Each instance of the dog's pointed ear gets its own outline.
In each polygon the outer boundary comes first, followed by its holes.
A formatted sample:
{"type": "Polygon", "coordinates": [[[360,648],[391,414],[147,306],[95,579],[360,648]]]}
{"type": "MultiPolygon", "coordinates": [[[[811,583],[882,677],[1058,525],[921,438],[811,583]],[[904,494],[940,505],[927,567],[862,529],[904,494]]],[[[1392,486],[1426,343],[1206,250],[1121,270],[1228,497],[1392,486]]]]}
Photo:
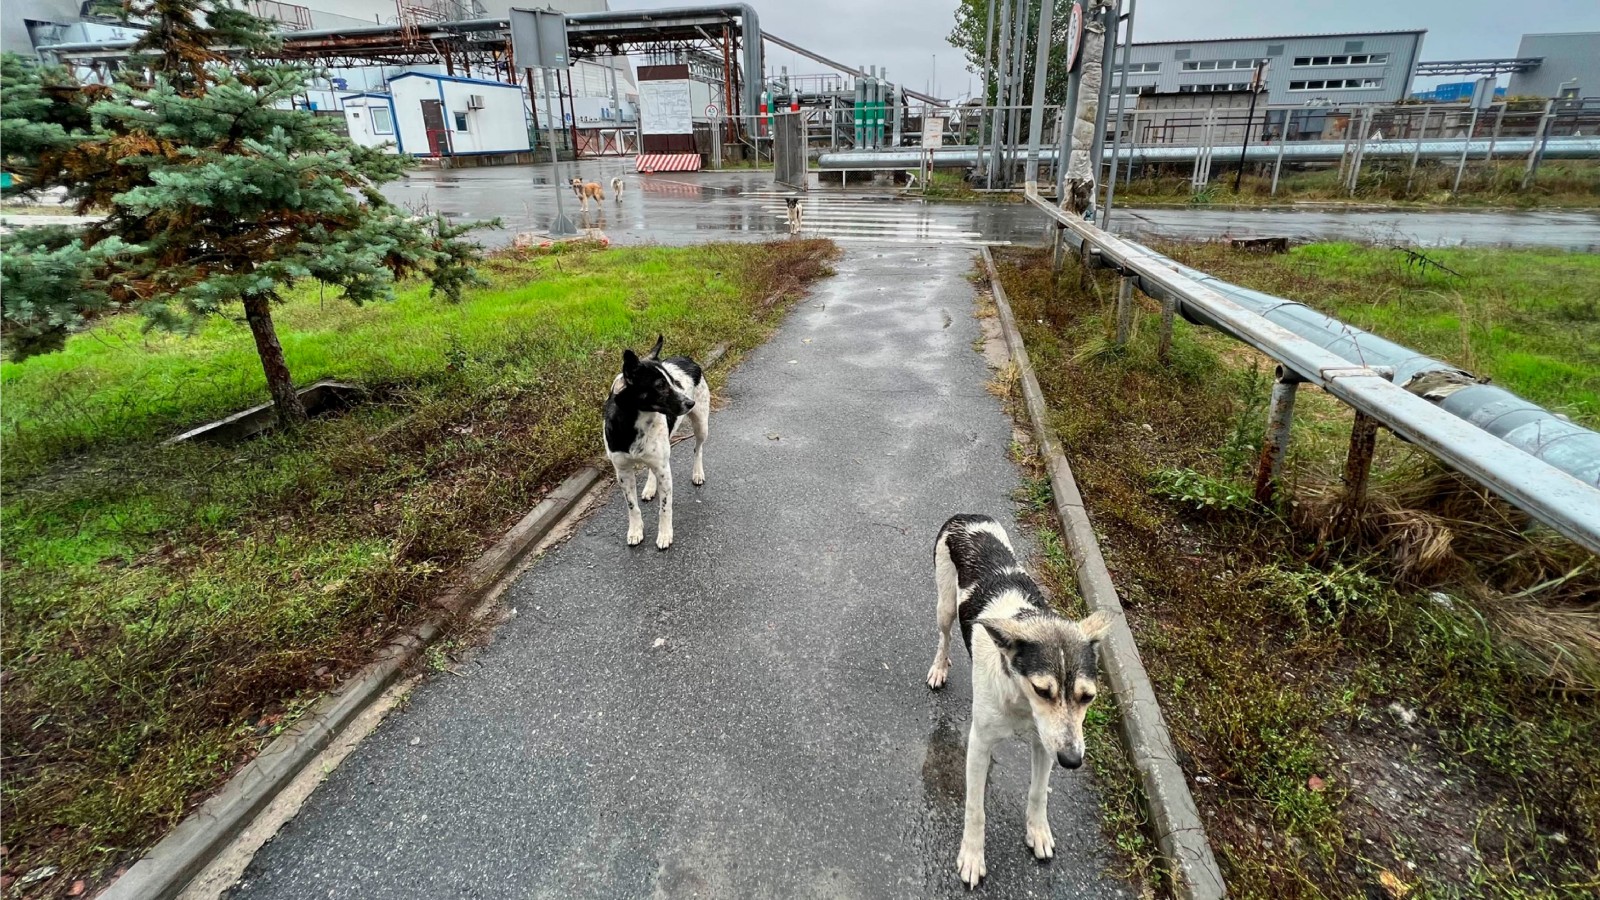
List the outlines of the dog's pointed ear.
{"type": "Polygon", "coordinates": [[[658,334],[658,338],[652,350],[649,355],[649,359],[659,359],[664,343],[664,335],[658,334]]]}
{"type": "Polygon", "coordinates": [[[1092,644],[1098,643],[1106,636],[1113,622],[1112,615],[1104,611],[1097,611],[1078,622],[1078,628],[1086,640],[1092,644]]]}
{"type": "Polygon", "coordinates": [[[629,375],[638,368],[640,361],[636,353],[630,348],[624,350],[623,357],[623,366],[622,373],[625,377],[629,375]]]}
{"type": "Polygon", "coordinates": [[[1013,656],[1026,641],[1016,621],[1012,619],[986,619],[980,618],[976,621],[983,626],[999,649],[1008,657],[1013,656]]]}

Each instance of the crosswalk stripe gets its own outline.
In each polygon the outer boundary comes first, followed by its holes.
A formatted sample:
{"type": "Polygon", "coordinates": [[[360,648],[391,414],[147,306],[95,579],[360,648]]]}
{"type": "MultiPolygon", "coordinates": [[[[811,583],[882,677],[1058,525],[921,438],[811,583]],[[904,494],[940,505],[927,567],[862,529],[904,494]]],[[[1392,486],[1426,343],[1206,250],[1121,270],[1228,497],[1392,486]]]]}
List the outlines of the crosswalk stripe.
{"type": "Polygon", "coordinates": [[[798,196],[802,198],[802,234],[860,243],[870,243],[977,246],[1007,244],[1011,242],[985,240],[980,231],[971,230],[969,224],[941,221],[922,205],[868,198],[809,197],[803,194],[780,191],[744,191],[741,196],[761,203],[758,208],[779,222],[785,222],[788,214],[787,204],[779,201],[798,196]]]}

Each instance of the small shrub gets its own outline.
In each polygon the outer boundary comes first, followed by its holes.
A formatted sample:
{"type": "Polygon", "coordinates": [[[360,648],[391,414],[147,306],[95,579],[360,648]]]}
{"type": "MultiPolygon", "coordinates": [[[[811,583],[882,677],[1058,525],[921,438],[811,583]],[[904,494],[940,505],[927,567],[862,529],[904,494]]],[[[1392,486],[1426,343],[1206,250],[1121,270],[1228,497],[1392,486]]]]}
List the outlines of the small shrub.
{"type": "Polygon", "coordinates": [[[1232,482],[1210,476],[1192,469],[1159,469],[1151,474],[1151,493],[1203,510],[1236,511],[1253,507],[1254,501],[1251,492],[1232,482]]]}
{"type": "Polygon", "coordinates": [[[1391,587],[1366,572],[1364,563],[1336,563],[1326,570],[1305,566],[1293,569],[1271,564],[1256,571],[1257,585],[1272,595],[1272,605],[1307,629],[1314,627],[1338,628],[1352,612],[1359,610],[1381,616],[1389,608],[1394,595],[1391,587]]]}

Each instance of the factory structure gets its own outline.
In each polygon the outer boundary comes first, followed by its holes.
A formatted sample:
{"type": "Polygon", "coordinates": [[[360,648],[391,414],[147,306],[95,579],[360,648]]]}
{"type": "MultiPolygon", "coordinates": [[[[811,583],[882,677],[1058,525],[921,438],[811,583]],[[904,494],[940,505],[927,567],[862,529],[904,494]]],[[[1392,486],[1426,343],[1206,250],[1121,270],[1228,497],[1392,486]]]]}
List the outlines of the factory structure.
{"type": "MultiPolygon", "coordinates": [[[[284,45],[275,55],[328,73],[295,102],[341,122],[356,142],[400,154],[464,164],[524,162],[551,146],[567,156],[635,155],[643,171],[695,169],[715,158],[771,157],[775,117],[795,116],[807,152],[934,149],[989,144],[996,117],[977,99],[958,106],[908,87],[879,66],[843,64],[762,31],[753,7],[741,3],[613,12],[607,0],[558,0],[567,15],[570,67],[551,74],[518,70],[511,59],[508,15],[517,0],[246,0],[247,10],[279,23],[284,45]],[[824,74],[796,74],[766,65],[768,44],[816,62],[824,74]]],[[[1109,76],[1116,115],[1107,138],[1143,146],[1344,140],[1361,129],[1380,136],[1447,139],[1480,134],[1483,117],[1468,109],[1535,102],[1526,113],[1486,117],[1508,136],[1591,134],[1600,126],[1600,104],[1582,101],[1600,94],[1600,33],[1524,34],[1516,58],[1425,61],[1426,29],[1140,42],[1116,50],[1109,76]],[[1419,116],[1393,113],[1415,103],[1455,107],[1419,116]],[[1558,104],[1548,128],[1539,119],[1542,99],[1558,104]],[[1416,80],[1462,79],[1413,92],[1416,80]]],[[[71,65],[85,78],[111,80],[138,33],[137,25],[98,15],[81,0],[11,0],[0,7],[4,48],[71,65]]]]}
{"type": "Polygon", "coordinates": [[[1517,55],[1518,60],[1539,60],[1537,64],[1519,70],[1511,74],[1508,93],[1513,96],[1547,97],[1565,101],[1600,96],[1600,32],[1556,34],[1527,34],[1522,36],[1517,55]]]}
{"type": "MultiPolygon", "coordinates": [[[[506,63],[475,52],[456,57],[392,46],[365,57],[358,53],[341,57],[339,43],[353,43],[359,35],[389,29],[425,45],[427,30],[507,16],[513,0],[314,0],[306,5],[269,0],[247,0],[243,6],[251,13],[276,22],[287,43],[326,43],[329,52],[307,55],[306,63],[329,70],[296,103],[315,112],[344,120],[356,142],[414,156],[506,157],[506,161],[526,161],[536,138],[535,124],[562,149],[594,155],[636,152],[639,92],[626,54],[594,55],[577,60],[548,86],[536,79],[531,93],[506,63]],[[547,94],[561,123],[540,122],[547,94]],[[411,97],[425,83],[432,97],[411,97]],[[471,82],[477,90],[456,90],[471,82]]],[[[124,23],[78,0],[17,0],[0,5],[0,41],[6,51],[78,63],[94,60],[85,48],[122,46],[139,36],[138,23],[124,23]],[[79,48],[65,57],[53,48],[79,48]]],[[[547,4],[572,14],[606,13],[608,0],[557,0],[547,4]]],[[[80,78],[105,77],[106,72],[79,63],[80,78]]]]}
{"type": "Polygon", "coordinates": [[[1210,94],[1248,91],[1257,66],[1266,64],[1261,101],[1267,105],[1362,104],[1393,103],[1407,97],[1421,54],[1425,29],[1344,34],[1296,35],[1192,41],[1137,42],[1118,51],[1113,86],[1121,84],[1123,62],[1127,63],[1126,91],[1131,94],[1210,94]]]}

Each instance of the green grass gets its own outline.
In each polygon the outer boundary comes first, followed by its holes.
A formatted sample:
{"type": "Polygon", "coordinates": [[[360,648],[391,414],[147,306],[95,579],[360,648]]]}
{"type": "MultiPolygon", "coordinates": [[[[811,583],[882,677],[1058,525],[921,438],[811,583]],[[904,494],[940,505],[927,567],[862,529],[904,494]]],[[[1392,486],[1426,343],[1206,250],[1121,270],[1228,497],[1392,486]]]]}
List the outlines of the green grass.
{"type": "Polygon", "coordinates": [[[1461,366],[1535,402],[1564,413],[1592,427],[1600,427],[1600,255],[1536,249],[1436,249],[1425,253],[1460,276],[1407,264],[1407,255],[1395,249],[1341,243],[1298,246],[1286,255],[1238,253],[1220,245],[1176,245],[1170,248],[1180,261],[1241,285],[1298,300],[1355,326],[1461,366]]]}
{"type": "Polygon", "coordinates": [[[422,287],[406,286],[395,301],[356,308],[311,286],[297,291],[278,310],[279,333],[298,382],[329,376],[365,385],[371,399],[349,412],[230,447],[158,444],[174,432],[261,401],[265,388],[248,331],[240,321],[212,318],[192,337],[142,333],[136,320],[115,318],[71,339],[62,353],[4,364],[3,594],[5,671],[3,820],[7,873],[56,864],[60,890],[74,878],[101,875],[148,845],[303,708],[424,612],[456,572],[576,466],[598,457],[601,402],[625,346],[643,348],[664,332],[669,350],[699,355],[727,341],[731,359],[760,342],[809,281],[826,273],[827,241],[793,241],[774,244],[652,248],[497,257],[484,266],[489,282],[456,306],[430,299],[422,287]]]}
{"type": "MultiPolygon", "coordinates": [[[[1177,322],[1170,364],[1156,358],[1158,309],[1143,303],[1128,347],[1111,345],[1115,276],[1082,274],[1072,265],[1052,280],[1046,250],[998,253],[1001,274],[1050,408],[1051,425],[1070,459],[1233,897],[1254,898],[1387,896],[1430,897],[1572,897],[1593,895],[1600,858],[1600,711],[1594,706],[1594,672],[1560,667],[1600,633],[1592,610],[1600,579],[1585,551],[1533,528],[1502,504],[1489,503],[1406,444],[1381,436],[1372,497],[1357,531],[1333,536],[1320,530],[1336,501],[1350,414],[1325,394],[1301,391],[1289,478],[1272,508],[1248,499],[1267,379],[1261,358],[1214,333],[1177,322]],[[1577,569],[1570,582],[1517,595],[1577,569]],[[1416,723],[1405,726],[1389,705],[1415,712],[1416,723]]],[[[1109,830],[1137,874],[1156,872],[1132,776],[1095,760],[1109,830]]],[[[1406,292],[1368,284],[1368,302],[1404,306],[1406,292]]],[[[1043,578],[1059,585],[1069,570],[1046,563],[1043,578]]],[[[1043,509],[1048,492],[1024,492],[1030,506],[1043,509]]],[[[1213,248],[1189,260],[1213,271],[1213,248]]]]}
{"type": "Polygon", "coordinates": [[[1600,165],[1590,161],[1548,161],[1542,164],[1533,184],[1525,191],[1521,186],[1525,166],[1519,162],[1498,162],[1488,167],[1480,160],[1470,160],[1458,194],[1451,195],[1456,169],[1453,163],[1423,161],[1413,177],[1409,172],[1409,160],[1382,160],[1365,163],[1353,194],[1335,167],[1298,170],[1286,167],[1280,176],[1278,194],[1271,194],[1271,165],[1248,168],[1237,193],[1234,188],[1236,170],[1219,159],[1211,181],[1198,195],[1192,190],[1190,167],[1140,168],[1129,183],[1118,183],[1116,197],[1119,203],[1171,203],[1263,205],[1285,205],[1304,202],[1375,204],[1389,206],[1443,207],[1600,208],[1600,165]]]}

